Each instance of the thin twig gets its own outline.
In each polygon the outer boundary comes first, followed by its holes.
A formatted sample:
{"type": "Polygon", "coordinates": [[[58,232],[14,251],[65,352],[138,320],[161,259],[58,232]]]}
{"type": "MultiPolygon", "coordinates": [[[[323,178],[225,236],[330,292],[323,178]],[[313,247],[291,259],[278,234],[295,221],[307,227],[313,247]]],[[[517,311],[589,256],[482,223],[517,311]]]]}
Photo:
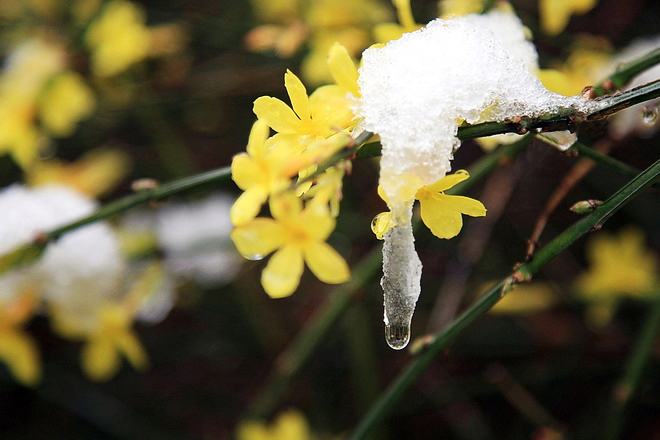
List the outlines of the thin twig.
{"type": "MultiPolygon", "coordinates": [[[[540,238],[551,215],[568,194],[586,175],[597,163],[590,159],[582,159],[576,163],[573,167],[562,179],[559,184],[555,189],[537,219],[532,233],[527,242],[527,249],[525,261],[529,261],[532,257],[536,249],[540,242],[540,238]]],[[[601,142],[595,151],[601,154],[606,153],[611,149],[611,142],[601,142]]]]}

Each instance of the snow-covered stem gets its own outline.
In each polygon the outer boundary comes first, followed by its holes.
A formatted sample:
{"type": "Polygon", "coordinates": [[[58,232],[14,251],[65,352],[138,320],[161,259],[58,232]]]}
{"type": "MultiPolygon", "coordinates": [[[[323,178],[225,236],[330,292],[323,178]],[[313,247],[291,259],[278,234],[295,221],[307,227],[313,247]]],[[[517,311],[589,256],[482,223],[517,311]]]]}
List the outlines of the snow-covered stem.
{"type": "MultiPolygon", "coordinates": [[[[458,130],[458,138],[464,140],[506,133],[525,133],[533,129],[540,129],[544,131],[560,131],[570,129],[576,130],[581,123],[603,118],[638,103],[660,97],[660,80],[659,80],[616,95],[600,99],[601,105],[599,109],[584,115],[577,115],[576,109],[570,108],[558,109],[554,112],[547,113],[536,118],[527,118],[521,117],[519,121],[490,122],[461,126],[458,130]]],[[[359,143],[355,142],[355,145],[340,152],[342,159],[354,154],[360,159],[379,156],[381,152],[379,143],[370,143],[361,148],[359,143]]],[[[334,156],[322,164],[318,168],[334,166],[338,161],[334,156]]]]}
{"type": "Polygon", "coordinates": [[[0,274],[14,267],[31,262],[38,258],[49,243],[57,240],[67,233],[89,224],[104,220],[127,211],[136,206],[144,203],[161,201],[176,194],[195,189],[214,183],[225,182],[230,179],[231,171],[229,167],[222,167],[163,184],[150,189],[145,189],[102,206],[97,211],[90,215],[50,231],[45,231],[37,236],[33,241],[17,248],[11,252],[0,257],[0,274]]]}
{"type": "Polygon", "coordinates": [[[641,192],[660,178],[660,159],[623,187],[589,215],[567,229],[534,255],[533,259],[519,266],[515,272],[492,288],[443,330],[429,337],[425,337],[423,346],[417,345],[417,350],[425,349],[394,381],[364,417],[349,439],[356,440],[365,438],[374,426],[378,424],[394,405],[405,393],[431,364],[437,355],[443,350],[466,328],[489,310],[518,283],[530,280],[537,271],[581,237],[592,230],[601,226],[608,218],[641,192]]]}

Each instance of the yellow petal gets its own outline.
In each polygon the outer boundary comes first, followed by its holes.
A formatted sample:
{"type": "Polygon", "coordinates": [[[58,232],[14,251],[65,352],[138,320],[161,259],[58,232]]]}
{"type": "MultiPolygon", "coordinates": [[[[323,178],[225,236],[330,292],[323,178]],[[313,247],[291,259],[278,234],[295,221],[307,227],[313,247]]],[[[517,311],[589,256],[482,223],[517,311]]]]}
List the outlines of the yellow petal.
{"type": "Polygon", "coordinates": [[[429,185],[424,186],[423,189],[430,192],[442,192],[447,190],[453,187],[459,183],[469,178],[469,173],[464,170],[458,170],[453,174],[447,175],[435,182],[429,185]]]}
{"type": "Polygon", "coordinates": [[[115,343],[119,351],[121,351],[134,368],[140,371],[145,370],[148,366],[147,355],[134,332],[127,328],[126,328],[118,335],[117,335],[115,343]]]}
{"type": "Polygon", "coordinates": [[[248,420],[240,423],[237,429],[237,440],[272,440],[268,427],[264,423],[260,421],[256,421],[248,420]]]}
{"type": "Polygon", "coordinates": [[[266,152],[265,144],[270,134],[270,130],[267,123],[258,119],[253,125],[250,132],[246,150],[249,155],[254,157],[263,156],[266,152]]]}
{"type": "Polygon", "coordinates": [[[413,16],[411,6],[410,0],[392,0],[393,4],[397,10],[397,15],[399,22],[406,32],[414,31],[419,27],[416,23],[413,16]]]}
{"type": "Polygon", "coordinates": [[[21,383],[26,386],[34,386],[39,382],[41,375],[41,370],[38,350],[33,340],[19,330],[10,328],[0,332],[0,361],[5,363],[15,378],[21,383]]]}
{"type": "Polygon", "coordinates": [[[285,191],[273,197],[271,197],[269,207],[270,207],[271,215],[278,220],[290,220],[294,219],[300,215],[302,211],[302,200],[291,191],[285,191]]]}
{"type": "Polygon", "coordinates": [[[540,0],[539,7],[542,28],[550,35],[556,35],[563,31],[568,24],[572,14],[584,14],[594,7],[598,0],[540,0]]]}
{"type": "Polygon", "coordinates": [[[301,120],[310,120],[310,108],[308,95],[305,87],[298,77],[289,70],[287,69],[285,76],[285,85],[292,104],[293,109],[301,120]]]}
{"type": "Polygon", "coordinates": [[[232,178],[238,187],[244,190],[252,186],[256,183],[262,182],[264,178],[264,171],[259,165],[258,161],[245,153],[241,153],[233,157],[231,166],[232,178]]]}
{"type": "Polygon", "coordinates": [[[326,205],[316,204],[310,204],[303,214],[301,220],[301,227],[305,229],[308,235],[317,241],[325,241],[326,239],[335,228],[336,222],[326,205]]]}
{"type": "Polygon", "coordinates": [[[342,283],[350,279],[350,271],[346,262],[333,248],[324,242],[313,242],[306,245],[303,251],[305,260],[310,269],[318,279],[326,283],[333,284],[342,283]]]}
{"type": "Polygon", "coordinates": [[[485,216],[487,211],[484,205],[478,200],[463,196],[441,195],[442,197],[446,199],[448,204],[452,207],[450,208],[456,210],[462,214],[467,215],[474,217],[480,217],[485,216]]]}
{"type": "Polygon", "coordinates": [[[271,440],[285,440],[302,440],[311,439],[312,437],[309,426],[304,416],[300,411],[291,409],[280,413],[275,421],[271,431],[271,440]]]}
{"type": "Polygon", "coordinates": [[[274,130],[281,133],[295,133],[301,128],[301,121],[296,115],[291,108],[282,101],[276,98],[264,96],[256,99],[253,106],[253,111],[259,119],[265,121],[266,124],[274,130]]]}
{"type": "Polygon", "coordinates": [[[429,199],[421,200],[421,217],[426,226],[429,228],[434,235],[440,238],[447,239],[452,238],[460,232],[463,223],[461,214],[458,210],[448,209],[446,204],[436,199],[431,198],[429,199]]]}
{"type": "Polygon", "coordinates": [[[94,338],[84,345],[82,353],[82,365],[84,371],[90,379],[97,381],[105,381],[110,379],[118,371],[120,364],[120,358],[118,353],[111,341],[106,338],[94,338]]]}
{"type": "Polygon", "coordinates": [[[263,287],[267,294],[273,298],[281,298],[291,295],[299,285],[300,279],[304,269],[302,252],[297,247],[291,246],[284,246],[272,256],[266,267],[262,272],[261,281],[263,287]]]}
{"type": "Polygon", "coordinates": [[[317,88],[310,97],[311,112],[316,131],[316,135],[326,138],[331,136],[337,133],[338,129],[346,129],[351,125],[354,117],[351,107],[351,103],[346,99],[346,93],[343,89],[336,85],[328,85],[317,88]]]}
{"type": "Polygon", "coordinates": [[[353,61],[346,48],[339,43],[335,42],[330,50],[328,58],[328,65],[335,81],[344,91],[352,94],[358,98],[360,95],[359,88],[357,83],[358,77],[358,72],[353,61]]]}
{"type": "Polygon", "coordinates": [[[268,194],[266,190],[260,186],[247,189],[234,203],[230,209],[230,218],[233,225],[238,226],[246,223],[254,219],[258,214],[263,204],[267,200],[268,194]]]}
{"type": "Polygon", "coordinates": [[[232,239],[240,254],[249,259],[259,259],[270,253],[282,245],[283,241],[283,231],[281,226],[271,219],[265,218],[257,218],[248,223],[236,227],[230,234],[232,239]]]}

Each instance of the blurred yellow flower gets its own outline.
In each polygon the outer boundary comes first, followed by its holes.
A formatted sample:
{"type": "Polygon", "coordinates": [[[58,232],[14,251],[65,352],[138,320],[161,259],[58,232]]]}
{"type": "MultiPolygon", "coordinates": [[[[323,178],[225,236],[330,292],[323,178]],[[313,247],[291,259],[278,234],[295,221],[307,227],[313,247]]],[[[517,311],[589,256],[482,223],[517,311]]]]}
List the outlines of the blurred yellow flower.
{"type": "Polygon", "coordinates": [[[14,377],[22,384],[28,386],[35,386],[41,378],[41,369],[38,349],[34,341],[22,331],[22,327],[28,319],[32,317],[38,304],[38,299],[29,292],[25,292],[15,299],[0,306],[0,361],[5,363],[14,377]]]}
{"type": "Polygon", "coordinates": [[[590,36],[580,36],[563,65],[550,69],[543,69],[538,72],[538,77],[548,90],[568,96],[578,95],[586,87],[600,81],[609,70],[611,63],[611,56],[610,45],[607,40],[590,36]]]}
{"type": "Polygon", "coordinates": [[[57,76],[41,96],[39,104],[39,116],[46,129],[55,137],[67,137],[73,134],[77,124],[80,120],[90,116],[94,108],[95,102],[94,94],[86,84],[81,76],[74,72],[68,71],[57,76]]]}
{"type": "Polygon", "coordinates": [[[62,49],[57,43],[39,38],[33,38],[25,41],[15,47],[7,58],[0,80],[0,152],[10,153],[18,165],[24,168],[30,165],[37,157],[41,144],[41,136],[35,125],[35,119],[38,109],[38,98],[47,82],[51,77],[64,69],[64,53],[62,49]]]}
{"type": "Polygon", "coordinates": [[[104,77],[112,76],[122,72],[132,65],[147,57],[151,39],[150,31],[145,25],[146,19],[143,10],[134,4],[124,0],[113,0],[104,6],[100,17],[93,21],[86,33],[86,43],[92,50],[91,58],[92,70],[97,76],[104,77]]]}
{"type": "MultiPolygon", "coordinates": [[[[486,215],[486,209],[482,203],[477,200],[462,196],[447,195],[443,192],[469,178],[469,172],[460,169],[456,173],[446,176],[432,184],[421,187],[416,192],[415,199],[420,201],[421,219],[436,237],[446,239],[452,238],[460,232],[463,224],[462,215],[477,217],[486,215]]],[[[384,212],[376,216],[372,222],[372,230],[378,239],[382,239],[387,232],[395,225],[396,221],[393,217],[391,212],[384,212]]],[[[390,205],[384,193],[379,186],[379,195],[390,205]]]]}
{"type": "Polygon", "coordinates": [[[440,0],[438,5],[440,16],[444,19],[456,16],[462,16],[474,13],[479,13],[483,8],[484,4],[484,0],[440,0]]]}
{"type": "Polygon", "coordinates": [[[98,316],[99,324],[97,330],[88,336],[82,352],[82,364],[84,372],[93,380],[100,381],[106,381],[115,375],[120,366],[121,355],[125,356],[128,361],[138,370],[145,370],[148,364],[147,356],[135,333],[131,329],[132,319],[125,307],[113,304],[107,304],[100,307],[98,316]]]}
{"type": "Polygon", "coordinates": [[[596,4],[598,0],[540,0],[539,7],[541,26],[546,33],[550,35],[556,35],[562,32],[568,24],[571,16],[575,14],[584,14],[591,10],[596,4]]]}
{"type": "Polygon", "coordinates": [[[299,410],[289,409],[278,414],[277,418],[269,425],[261,421],[250,420],[242,422],[237,429],[237,440],[309,440],[312,438],[309,426],[303,414],[299,410]]]}
{"type": "Polygon", "coordinates": [[[491,310],[492,313],[504,315],[514,315],[531,314],[546,310],[558,303],[558,294],[551,284],[546,283],[534,282],[521,284],[517,286],[496,304],[491,310]]]}
{"type": "Polygon", "coordinates": [[[590,264],[590,268],[576,279],[575,286],[580,297],[589,303],[587,314],[588,322],[595,327],[601,327],[609,322],[615,311],[619,300],[626,297],[638,299],[649,299],[660,294],[660,279],[658,275],[658,262],[656,254],[644,248],[644,240],[641,232],[634,229],[625,229],[615,236],[601,232],[590,240],[587,247],[587,257],[590,264]]]}
{"type": "Polygon", "coordinates": [[[302,201],[292,193],[284,193],[277,197],[272,197],[270,201],[270,210],[273,218],[258,218],[237,227],[232,231],[231,236],[239,252],[248,259],[260,259],[276,250],[262,273],[261,282],[264,289],[271,297],[276,298],[288,296],[294,292],[298,285],[303,272],[305,262],[317,278],[326,283],[333,284],[343,283],[350,278],[350,272],[344,259],[331,247],[325,241],[335,227],[335,219],[331,216],[326,207],[310,203],[304,210],[302,201]]]}
{"type": "Polygon", "coordinates": [[[400,38],[404,33],[416,31],[424,26],[416,23],[413,16],[411,7],[410,0],[391,0],[397,11],[398,23],[381,23],[373,27],[373,33],[375,40],[379,43],[385,43],[400,38]]]}
{"type": "Polygon", "coordinates": [[[130,161],[128,155],[117,149],[107,149],[101,148],[90,151],[74,162],[68,163],[55,159],[36,161],[26,170],[25,177],[26,183],[30,186],[38,186],[47,184],[58,183],[73,187],[79,192],[93,198],[97,198],[115,188],[127,174],[130,169],[130,161]]]}
{"type": "Polygon", "coordinates": [[[317,85],[327,83],[332,80],[326,64],[326,57],[329,49],[336,42],[344,45],[352,56],[356,56],[372,43],[370,33],[372,26],[390,19],[390,11],[378,0],[300,0],[274,1],[252,0],[253,8],[257,17],[266,24],[254,28],[245,37],[247,47],[251,50],[258,51],[274,50],[280,57],[291,57],[307,40],[309,51],[302,61],[301,68],[302,75],[308,84],[317,85]]]}

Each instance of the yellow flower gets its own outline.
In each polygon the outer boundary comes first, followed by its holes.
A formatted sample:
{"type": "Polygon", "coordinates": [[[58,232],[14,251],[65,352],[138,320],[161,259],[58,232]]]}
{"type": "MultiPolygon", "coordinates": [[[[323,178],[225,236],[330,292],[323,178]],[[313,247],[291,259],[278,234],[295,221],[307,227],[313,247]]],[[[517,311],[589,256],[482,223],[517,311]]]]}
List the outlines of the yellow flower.
{"type": "Polygon", "coordinates": [[[348,128],[352,124],[353,115],[345,95],[338,86],[324,86],[317,89],[309,97],[304,85],[296,75],[287,69],[285,76],[285,86],[291,102],[291,108],[278,98],[265,96],[255,99],[253,110],[257,117],[278,133],[293,136],[290,140],[298,140],[290,145],[294,147],[302,141],[328,138],[342,129],[348,128]]]}
{"type": "Polygon", "coordinates": [[[265,122],[259,120],[253,125],[245,152],[237,155],[233,158],[231,167],[233,181],[244,191],[231,208],[230,213],[231,222],[235,225],[243,224],[255,218],[269,195],[283,190],[290,185],[290,178],[298,172],[299,168],[293,161],[288,165],[288,156],[274,147],[274,138],[268,138],[269,129],[265,122]]]}
{"type": "Polygon", "coordinates": [[[92,69],[97,76],[104,77],[112,76],[122,72],[132,65],[147,57],[151,38],[149,29],[145,25],[145,18],[143,10],[131,2],[120,0],[113,0],[105,6],[100,17],[90,25],[86,35],[86,43],[92,50],[92,69]]]}
{"type": "Polygon", "coordinates": [[[548,90],[568,96],[579,94],[585,86],[591,85],[600,80],[608,70],[611,63],[610,43],[605,39],[588,36],[580,36],[564,64],[553,69],[544,69],[538,72],[539,79],[548,90]]]}
{"type": "Polygon", "coordinates": [[[21,328],[32,315],[38,304],[37,298],[30,293],[24,293],[14,301],[4,305],[0,310],[0,360],[4,362],[17,380],[25,386],[35,386],[41,378],[41,370],[38,350],[34,341],[24,333],[21,328]]]}
{"type": "Polygon", "coordinates": [[[575,286],[582,298],[590,303],[587,318],[594,327],[601,327],[609,322],[616,309],[617,304],[621,298],[628,297],[639,299],[648,299],[660,293],[660,280],[658,276],[658,263],[657,258],[652,252],[645,249],[642,232],[632,229],[625,229],[617,236],[600,233],[589,242],[587,249],[587,257],[590,263],[590,268],[576,279],[575,286]]]}
{"type": "Polygon", "coordinates": [[[503,315],[510,315],[533,314],[550,308],[558,302],[558,294],[555,288],[551,285],[547,283],[534,282],[520,285],[510,292],[491,309],[492,313],[503,315]]]}
{"type": "MultiPolygon", "coordinates": [[[[422,220],[435,236],[445,239],[453,238],[460,232],[463,223],[462,215],[477,217],[486,216],[486,209],[482,203],[472,198],[444,194],[444,191],[469,178],[468,172],[464,170],[459,170],[454,174],[446,176],[434,183],[419,188],[415,195],[415,199],[420,201],[421,213],[422,220]]],[[[396,222],[391,212],[385,212],[376,216],[372,222],[372,230],[376,235],[381,240],[396,222]]],[[[379,195],[389,204],[384,192],[379,188],[379,195]]]]}
{"type": "Polygon", "coordinates": [[[114,188],[126,175],[130,168],[130,162],[128,156],[120,150],[99,148],[90,151],[74,162],[68,164],[56,159],[44,161],[37,161],[26,170],[26,183],[31,186],[37,186],[52,183],[60,183],[74,188],[80,192],[93,198],[97,198],[114,188]]]}
{"type": "Polygon", "coordinates": [[[291,409],[280,413],[270,426],[263,422],[254,420],[242,422],[239,426],[237,432],[237,440],[311,440],[311,433],[308,424],[303,414],[297,410],[291,409]]]}
{"type": "Polygon", "coordinates": [[[90,116],[94,108],[95,100],[93,93],[78,74],[71,71],[59,74],[41,97],[39,105],[39,115],[41,120],[52,135],[59,137],[66,137],[72,134],[78,122],[82,119],[90,116]]]}
{"type": "Polygon", "coordinates": [[[455,16],[462,16],[475,13],[479,13],[483,8],[484,0],[441,0],[438,5],[440,14],[441,17],[445,19],[455,16]]]}
{"type": "Polygon", "coordinates": [[[358,82],[359,73],[352,58],[345,47],[336,42],[329,51],[327,63],[336,84],[346,93],[350,93],[356,98],[361,96],[359,89],[358,82]]]}
{"type": "Polygon", "coordinates": [[[596,4],[598,0],[540,0],[539,9],[542,29],[549,35],[556,35],[562,32],[568,24],[572,14],[584,14],[591,10],[596,4]]]}
{"type": "Polygon", "coordinates": [[[143,370],[148,366],[147,356],[135,334],[131,329],[132,319],[124,306],[109,303],[102,306],[99,310],[99,325],[97,330],[88,336],[82,352],[82,364],[84,372],[93,380],[100,381],[106,381],[116,374],[120,366],[121,355],[125,356],[128,361],[138,370],[143,370]]]}
{"type": "Polygon", "coordinates": [[[287,297],[297,288],[306,263],[317,278],[326,283],[335,284],[347,281],[350,277],[348,266],[342,257],[333,248],[324,242],[335,227],[335,221],[326,208],[311,204],[304,209],[301,199],[290,193],[285,193],[270,200],[270,210],[273,218],[258,218],[237,227],[231,232],[231,237],[240,253],[248,259],[259,259],[276,250],[262,273],[261,282],[266,292],[273,298],[287,297]]]}
{"type": "Polygon", "coordinates": [[[396,9],[399,23],[383,23],[374,27],[373,31],[376,42],[385,43],[400,38],[404,33],[416,31],[423,26],[416,23],[413,16],[411,7],[410,0],[391,0],[396,9]]]}

